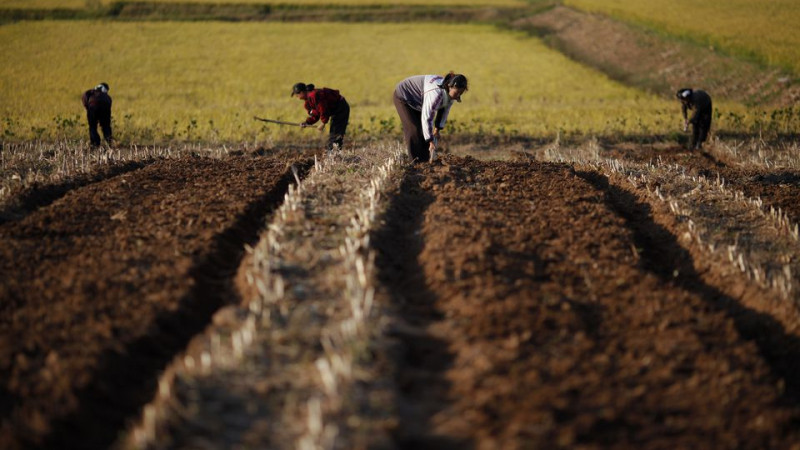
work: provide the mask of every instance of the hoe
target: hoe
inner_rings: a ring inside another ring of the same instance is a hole
[[[257,120],[269,123],[273,123],[283,125],[301,126],[298,124],[300,123],[282,121],[270,119],[262,118],[256,116],[252,117],[256,120]]]

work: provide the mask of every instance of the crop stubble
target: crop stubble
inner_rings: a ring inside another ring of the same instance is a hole
[[[261,219],[279,202],[292,178],[285,158],[256,158],[242,156],[219,160],[191,157],[159,161],[141,169],[73,190],[56,202],[0,227],[2,262],[2,371],[2,445],[5,449],[23,445],[66,446],[108,446],[126,419],[153,395],[157,372],[203,328],[216,308],[237,299],[231,283],[245,245],[256,238]]]
[[[446,155],[442,164],[410,167],[384,218],[384,225],[373,233],[379,279],[399,316],[390,332],[404,350],[396,362],[396,445],[476,448],[548,446],[712,446],[728,448],[790,447],[800,442],[795,426],[800,418],[795,361],[798,354],[797,309],[788,304],[770,309],[720,286],[732,276],[703,261],[703,253],[677,239],[678,228],[661,209],[599,172],[544,162],[480,162]],[[284,159],[239,157],[215,161],[197,158],[165,161],[69,192],[61,199],[2,227],[5,268],[4,297],[18,300],[4,303],[3,326],[4,436],[9,446],[27,439],[54,446],[72,426],[74,445],[110,443],[126,418],[153,395],[158,370],[198,332],[230,291],[219,290],[215,301],[199,293],[232,282],[243,238],[222,270],[206,256],[222,256],[220,239],[260,197],[260,210],[275,203],[276,183],[254,192],[260,180],[288,182]],[[197,318],[184,307],[192,300],[210,303]],[[109,432],[91,435],[100,412]]]
[[[547,163],[480,163],[474,160],[448,159],[443,166],[413,171],[391,214],[406,225],[404,239],[398,238],[383,251],[383,279],[396,289],[395,299],[408,326],[398,330],[406,348],[396,379],[400,390],[398,440],[404,446],[434,445],[438,448],[519,448],[565,446],[698,447],[752,448],[796,445],[798,436],[791,426],[800,418],[795,393],[785,392],[780,376],[797,374],[780,364],[781,345],[797,349],[797,337],[726,294],[686,267],[692,260],[671,232],[649,215],[649,207],[610,189],[602,174],[573,172],[569,166]],[[798,322],[795,308],[788,308],[788,322]],[[673,280],[673,269],[689,272]],[[398,225],[388,236],[403,234]]]

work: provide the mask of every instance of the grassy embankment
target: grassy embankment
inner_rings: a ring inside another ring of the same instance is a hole
[[[588,11],[601,12],[626,21],[632,22],[694,42],[713,47],[730,54],[757,61],[763,64],[785,68],[800,76],[800,16],[800,5],[794,0],[713,0],[702,2],[687,0],[675,0],[668,2],[653,0],[564,0],[565,4]]]
[[[132,23],[65,21],[20,22],[0,28],[0,49],[11,63],[0,68],[3,102],[0,112],[6,140],[84,138],[84,120],[79,98],[83,91],[101,81],[110,83],[118,137],[130,143],[149,144],[158,141],[248,142],[295,136],[299,131],[253,122],[253,115],[300,122],[305,116],[301,103],[287,94],[296,80],[340,89],[352,105],[351,136],[400,133],[390,96],[397,82],[408,75],[458,70],[470,76],[470,90],[451,113],[451,131],[482,135],[553,137],[557,134],[658,134],[674,130],[677,112],[674,104],[621,85],[570,60],[521,33],[500,31],[490,26],[478,25],[333,23],[295,24],[271,23]],[[459,51],[438,51],[432,59],[431,35],[440,43],[459,42]]]

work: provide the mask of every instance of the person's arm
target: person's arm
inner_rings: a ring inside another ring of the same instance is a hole
[[[452,103],[443,109],[437,114],[436,127],[439,130],[444,130],[449,114],[450,108],[452,107]]]
[[[423,102],[421,110],[421,122],[423,134],[426,142],[431,142],[433,137],[434,125],[434,120],[438,109],[442,102],[443,91],[440,89],[432,89],[425,92],[423,96]]]
[[[308,118],[300,125],[310,126],[315,124],[320,118],[320,114],[317,108],[317,103],[315,98],[310,95],[306,102],[305,106],[307,110],[308,114]]]
[[[688,124],[689,122],[687,118],[687,103],[683,102],[682,101],[681,107],[682,105],[682,116],[684,120],[683,131],[687,131],[688,129]]]
[[[695,104],[694,106],[693,104],[693,113],[691,117],[688,121],[688,123],[692,123],[693,124],[697,123],[697,119],[698,119],[701,108]]]

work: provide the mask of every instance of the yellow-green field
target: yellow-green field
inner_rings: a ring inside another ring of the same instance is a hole
[[[288,1],[284,0],[149,0],[158,3],[212,3],[223,4],[227,3],[236,4],[264,4],[323,5],[423,5],[428,6],[432,5],[445,6],[449,5],[468,6],[482,5],[499,6],[524,6],[529,3],[524,0],[394,0],[387,1],[383,0],[292,0]],[[0,8],[40,8],[44,9],[59,8],[77,9],[112,4],[115,0],[0,0]]]
[[[408,75],[461,71],[470,77],[470,90],[452,110],[449,131],[507,135],[554,136],[558,133],[593,134],[646,134],[674,132],[679,125],[678,106],[669,93],[659,98],[618,84],[599,73],[578,64],[525,35],[480,25],[404,24],[157,22],[133,23],[72,21],[11,23],[0,28],[0,50],[7,61],[0,69],[0,124],[7,139],[84,137],[84,113],[79,99],[83,91],[102,81],[110,83],[116,132],[125,141],[145,144],[156,140],[175,139],[236,141],[282,137],[297,130],[254,122],[252,115],[300,122],[305,116],[301,102],[288,96],[292,84],[299,81],[339,89],[352,105],[350,133],[397,132],[398,121],[390,98],[396,83]],[[740,112],[736,105],[717,105]]]
[[[628,20],[696,41],[700,41],[735,54],[748,56],[772,65],[786,67],[800,76],[800,6],[798,0],[709,0],[701,2],[690,0],[673,0],[669,1],[653,0],[565,0],[564,3],[581,9],[606,13],[624,20]]]

